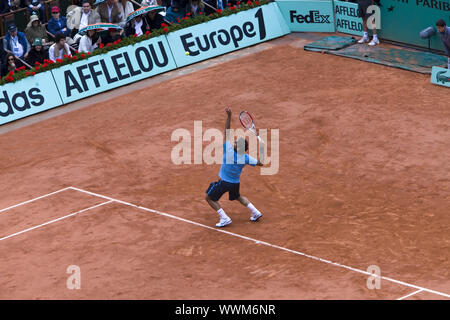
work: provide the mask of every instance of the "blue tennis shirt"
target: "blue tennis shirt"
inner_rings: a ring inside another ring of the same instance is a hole
[[[240,183],[240,177],[243,167],[248,164],[248,165],[255,166],[257,165],[257,160],[245,153],[243,154],[238,154],[234,149],[230,142],[226,141],[223,146],[224,151],[221,168],[219,174],[220,179],[232,183]]]

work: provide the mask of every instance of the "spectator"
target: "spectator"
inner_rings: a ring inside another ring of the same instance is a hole
[[[50,47],[49,52],[49,59],[53,61],[56,61],[56,59],[63,59],[65,55],[70,57],[71,55],[70,49],[68,45],[65,40],[65,36],[61,33],[59,33],[55,35],[55,43]]]
[[[122,20],[123,11],[119,8],[119,4],[114,0],[106,0],[106,1],[99,4],[96,9],[97,12],[100,16],[101,22],[119,24]]]
[[[38,38],[42,39],[43,46],[47,46],[49,41],[47,35],[45,26],[41,24],[40,20],[39,20],[38,16],[34,15],[32,15],[25,31],[26,36],[27,40],[30,44],[33,43],[36,38]]]
[[[161,24],[164,23],[164,19],[162,15],[157,12],[157,10],[151,10],[147,15],[147,20],[150,30],[151,31],[156,30],[161,28]]]
[[[448,68],[450,71],[450,27],[447,27],[445,22],[443,19],[439,19],[436,23],[440,38],[444,46],[446,54],[448,57]]]
[[[139,36],[143,34],[147,31],[150,31],[150,27],[147,22],[146,19],[143,19],[143,15],[138,15],[140,16],[137,16],[126,24],[125,31],[126,36],[131,36],[135,34]]]
[[[204,0],[203,2],[207,4],[204,9],[204,14],[208,15],[211,14],[215,13],[215,8],[224,10],[223,9],[223,5],[225,1],[226,2],[225,0]]]
[[[369,6],[374,5],[376,1],[378,4],[378,1],[370,0],[358,0],[358,4],[357,15],[363,19],[363,32],[364,30],[363,37],[357,42],[361,44],[364,43],[369,42],[369,38],[367,22],[371,14],[367,13],[367,10]],[[373,30],[373,38],[371,42],[370,40],[369,46],[374,46],[380,43],[377,35],[377,31],[376,27],[373,27],[372,32]]]
[[[87,53],[88,52],[92,52],[97,48],[99,43],[101,43],[101,37],[97,36],[97,32],[94,28],[93,30],[88,30],[85,35],[81,37],[78,49],[79,52],[83,52]]]
[[[28,42],[24,33],[17,30],[17,28],[14,24],[8,25],[8,34],[6,34],[3,40],[3,48],[13,53],[15,57],[18,57],[22,59],[26,58],[31,48],[29,42]]]
[[[205,6],[202,0],[189,0],[186,7],[186,13],[190,13],[191,15],[191,17],[193,17],[200,14],[200,13],[203,14],[204,12],[204,8]]]
[[[36,15],[39,17],[40,21],[44,23],[46,22],[45,5],[44,0],[27,0],[26,3],[30,16],[32,15]]]
[[[73,36],[78,33],[78,31],[90,24],[100,23],[101,21],[99,14],[91,8],[90,0],[83,0],[82,7],[77,7],[71,11],[67,15],[67,24],[68,28],[72,30],[71,38],[77,39]]]
[[[186,1],[184,0],[171,0],[171,5],[167,10],[165,17],[166,20],[172,23],[177,23],[177,18],[182,19],[185,15],[186,11],[185,9],[186,5]]]
[[[127,18],[130,13],[134,11],[134,8],[131,2],[127,0],[120,0],[120,2],[118,4],[119,8],[121,11],[122,20],[117,24],[123,28],[124,26],[125,28],[126,20]]]
[[[38,62],[43,65],[45,59],[49,59],[48,51],[43,46],[42,40],[38,38],[35,38],[33,44],[32,43],[32,48],[29,53],[28,57],[26,61],[29,65],[34,66],[35,66],[36,62]]]
[[[69,38],[71,34],[71,30],[67,26],[67,19],[63,16],[61,16],[60,12],[60,8],[56,6],[54,6],[51,10],[52,17],[49,21],[47,26],[48,30],[53,36],[57,34],[57,33],[61,33],[65,35],[66,37],[66,41],[70,42],[68,38]]]
[[[3,77],[5,76],[11,71],[15,72],[17,68],[23,66],[23,63],[19,60],[12,54],[11,53],[7,53],[6,56],[6,62],[2,65],[1,72],[1,76]]]
[[[114,28],[110,28],[109,30],[108,28],[108,33],[107,35],[102,37],[101,39],[103,44],[105,45],[108,43],[112,43],[118,40],[123,38],[123,36],[121,33],[122,30],[119,30]]]

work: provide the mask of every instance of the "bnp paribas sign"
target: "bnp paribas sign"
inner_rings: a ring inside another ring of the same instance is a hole
[[[333,10],[333,6],[332,1],[314,0],[316,1],[282,0],[276,0],[277,3],[283,16],[291,31],[296,32],[334,32],[335,30]]]

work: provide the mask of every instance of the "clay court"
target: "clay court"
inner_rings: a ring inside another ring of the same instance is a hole
[[[304,51],[302,46],[310,40],[289,35],[241,52],[241,56],[225,61],[219,57],[204,68],[145,86],[145,81],[107,93],[83,100],[87,106],[1,134],[0,225],[0,299],[450,299],[450,161],[450,114],[448,89],[430,84],[429,76],[331,55]],[[192,131],[194,120],[203,120],[203,128],[223,129],[226,117],[224,109],[227,105],[233,109],[232,129],[240,127],[237,116],[243,108],[253,113],[258,128],[279,129],[279,172],[275,175],[260,175],[259,168],[245,167],[241,181],[241,190],[264,215],[258,223],[249,222],[250,211],[224,197],[221,203],[234,222],[225,228],[217,229],[218,216],[204,200],[206,187],[216,179],[220,165],[193,164],[174,165],[171,160],[172,132],[180,127]],[[69,265],[78,265],[81,271],[81,289],[69,290],[66,285]],[[369,289],[367,268],[372,265],[380,266],[382,279],[380,289]]]

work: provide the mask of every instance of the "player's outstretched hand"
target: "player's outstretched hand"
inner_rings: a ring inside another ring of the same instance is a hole
[[[232,111],[231,110],[229,107],[226,107],[225,110],[228,116],[231,116]]]

